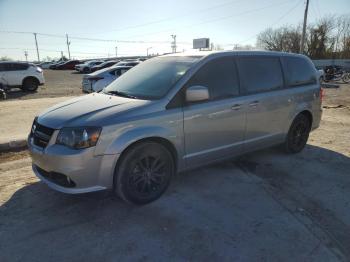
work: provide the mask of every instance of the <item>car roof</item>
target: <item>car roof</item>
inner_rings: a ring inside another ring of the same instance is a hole
[[[133,67],[131,66],[110,66],[112,67],[103,68],[105,69],[98,70],[92,73],[88,74],[90,76],[94,76],[108,72],[112,70],[119,69],[119,68],[122,69],[130,69]]]
[[[31,64],[28,62],[14,61],[0,61],[0,64],[6,63],[21,64]]]
[[[192,57],[205,58],[203,57],[216,56],[234,55],[251,56],[255,55],[278,56],[288,56],[301,57],[305,57],[304,55],[292,53],[273,51],[252,50],[246,51],[241,50],[233,51],[230,50],[226,51],[204,51],[194,50],[194,51],[179,53],[163,55],[159,57],[185,57],[187,56]]]
[[[113,69],[118,68],[122,68],[120,69],[124,68],[129,69],[134,67],[132,66],[126,66],[120,65],[122,66],[118,65],[119,66],[115,65],[114,66],[108,67],[108,69],[112,69],[113,67]]]

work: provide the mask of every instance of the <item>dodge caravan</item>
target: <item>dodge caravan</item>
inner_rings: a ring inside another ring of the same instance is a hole
[[[319,126],[321,115],[321,106],[322,94],[316,70],[310,59],[302,55],[274,52],[199,52],[191,54],[173,54],[150,59],[133,68],[105,88],[101,92],[75,98],[50,108],[35,118],[28,140],[29,147],[33,162],[33,170],[40,179],[53,189],[67,193],[82,193],[107,189],[111,189],[124,200],[136,204],[146,204],[160,197],[165,191],[175,173],[256,150],[280,144],[290,153],[298,153],[304,148],[310,132]]]

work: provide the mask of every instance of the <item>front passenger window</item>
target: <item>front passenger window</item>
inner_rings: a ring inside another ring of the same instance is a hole
[[[238,79],[236,71],[235,64],[233,58],[229,57],[220,58],[214,59],[208,62],[199,69],[186,84],[186,88],[197,85],[208,87],[210,100],[214,100],[226,98],[235,96],[239,95],[239,88]]]

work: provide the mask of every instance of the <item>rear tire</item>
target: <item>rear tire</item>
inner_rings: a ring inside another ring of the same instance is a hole
[[[23,90],[31,92],[35,92],[38,88],[39,84],[37,80],[33,78],[28,78],[23,81],[22,90]]]
[[[294,120],[288,132],[284,146],[287,153],[298,153],[303,150],[307,142],[311,128],[311,124],[309,118],[303,114],[299,114]]]
[[[342,77],[342,81],[345,83],[349,83],[350,81],[350,73],[345,73]]]
[[[174,161],[170,152],[161,144],[154,142],[142,142],[133,146],[124,153],[116,169],[114,177],[114,189],[118,196],[127,202],[138,205],[141,205],[149,203],[159,198],[167,189],[174,174]]]

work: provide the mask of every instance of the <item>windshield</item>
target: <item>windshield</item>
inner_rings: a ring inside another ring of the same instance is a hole
[[[124,74],[103,90],[104,93],[111,93],[129,95],[127,96],[145,99],[158,99],[164,96],[171,88],[187,71],[200,57],[181,57],[174,56],[172,57],[159,57],[153,58],[141,63]]]

